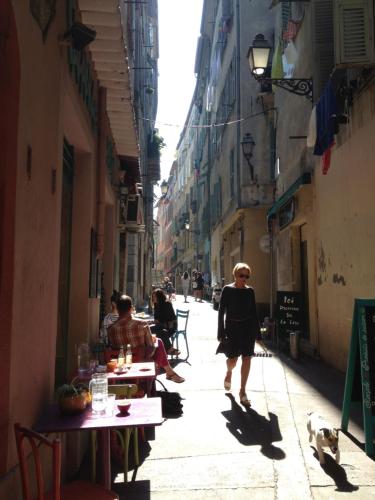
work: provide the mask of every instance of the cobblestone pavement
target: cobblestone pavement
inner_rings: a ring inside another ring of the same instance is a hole
[[[215,355],[217,314],[209,303],[197,303],[189,296],[189,304],[184,304],[179,295],[173,307],[190,310],[188,333],[190,352],[189,363],[181,362],[174,369],[187,380],[184,384],[176,384],[165,380],[165,374],[158,377],[173,391],[179,391],[185,399],[183,417],[166,420],[163,425],[155,429],[155,436],[142,449],[142,463],[138,470],[129,472],[129,483],[124,485],[121,473],[116,476],[114,488],[120,493],[121,498],[142,500],[217,499],[288,499],[375,498],[375,462],[366,456],[363,450],[363,435],[360,418],[350,422],[351,437],[340,434],[341,464],[336,464],[330,453],[326,452],[326,466],[320,466],[315,449],[310,445],[306,428],[306,416],[308,411],[314,410],[325,416],[335,426],[340,427],[344,376],[321,362],[307,357],[294,361],[284,355],[273,352],[273,357],[257,357],[253,358],[248,387],[248,395],[252,402],[252,408],[246,411],[239,403],[239,367],[234,371],[231,394],[224,392],[225,361],[224,354]]]

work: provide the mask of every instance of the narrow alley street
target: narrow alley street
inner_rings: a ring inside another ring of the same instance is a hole
[[[215,355],[217,314],[209,303],[194,303],[189,296],[189,304],[184,304],[180,295],[173,307],[190,310],[188,329],[190,352],[189,364],[181,362],[175,370],[187,379],[181,385],[166,381],[164,375],[159,377],[171,391],[179,391],[185,399],[183,417],[168,420],[155,430],[155,440],[150,441],[149,453],[136,473],[134,482],[114,484],[121,498],[132,499],[245,499],[273,499],[342,498],[347,496],[366,499],[375,497],[375,464],[354,441],[363,442],[361,428],[351,422],[348,430],[356,437],[352,440],[342,433],[340,438],[341,464],[337,466],[327,449],[325,466],[320,466],[315,450],[310,446],[306,428],[307,412],[313,410],[321,414],[335,426],[340,427],[342,394],[344,381],[343,375],[318,361],[306,358],[296,362],[274,353],[273,357],[254,357],[248,387],[248,395],[252,402],[252,408],[247,411],[238,403],[239,369],[235,370],[232,385],[232,395],[226,394],[223,388],[225,369],[224,355]]]

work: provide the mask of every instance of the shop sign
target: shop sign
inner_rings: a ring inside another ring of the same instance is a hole
[[[278,334],[280,339],[287,339],[287,338],[291,332],[300,331],[301,327],[301,292],[277,291],[277,297],[276,310],[278,326]]]

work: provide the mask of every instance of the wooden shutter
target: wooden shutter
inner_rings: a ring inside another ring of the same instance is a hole
[[[335,41],[335,65],[345,67],[366,65],[375,63],[374,36],[374,21],[373,0],[336,0],[334,13]]]
[[[315,0],[313,5],[314,7],[313,17],[314,37],[314,68],[313,83],[314,101],[318,100],[323,90],[329,79],[334,66],[334,55],[333,0]]]

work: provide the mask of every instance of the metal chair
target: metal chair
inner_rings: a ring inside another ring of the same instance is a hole
[[[187,337],[187,326],[189,315],[190,310],[182,310],[176,309],[177,323],[177,328],[173,336],[172,341],[172,345],[176,340],[176,349],[179,350],[179,337],[181,334],[184,338],[186,347],[187,355],[184,361],[187,361],[189,357],[189,349]]]
[[[134,462],[136,466],[139,466],[138,432],[138,427],[130,427],[132,428],[114,429],[114,432],[119,439],[121,448],[123,453],[123,462],[124,482],[127,482],[127,476],[129,464],[129,446],[131,434],[133,434],[133,440]],[[108,386],[108,393],[114,394],[118,397],[128,399],[133,397],[137,393],[138,389],[137,384],[117,384]],[[93,482],[95,482],[96,474],[96,455],[97,431],[91,431],[91,464],[92,468],[91,473],[91,478]],[[140,431],[144,432],[142,427]]]
[[[23,493],[24,500],[30,500],[35,498],[42,500],[49,498],[56,500],[70,500],[76,498],[82,500],[118,500],[119,496],[114,492],[106,489],[102,486],[83,481],[75,481],[61,486],[61,443],[59,439],[51,440],[40,434],[16,423],[14,427],[21,474]],[[42,448],[48,448],[52,454],[52,470],[51,467],[51,461],[42,461],[47,464],[52,474],[52,490],[47,494],[45,490],[45,484],[41,457],[45,455],[41,451]],[[30,470],[35,471],[35,480],[31,481],[31,477]],[[29,467],[29,455],[31,455],[33,462],[33,467]],[[37,496],[35,496],[33,489],[35,484]],[[25,446],[27,442],[30,446]]]

